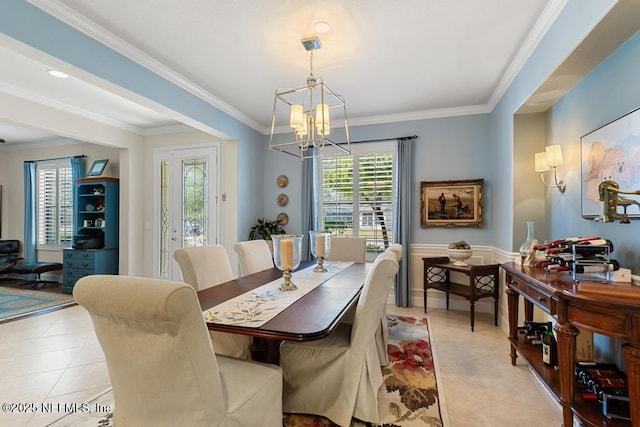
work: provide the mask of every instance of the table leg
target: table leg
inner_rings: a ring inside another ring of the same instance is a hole
[[[564,426],[573,426],[573,413],[572,409],[575,386],[575,369],[576,347],[576,338],[580,331],[575,327],[570,324],[561,324],[557,323],[554,328],[557,335],[558,361],[560,377],[560,402],[562,406]]]
[[[625,355],[628,381],[630,406],[630,410],[633,426],[640,426],[640,402],[637,400],[640,399],[640,347],[631,343],[627,343],[622,346]]]
[[[475,309],[475,304],[472,300],[470,303],[470,314],[471,330],[473,333],[474,329]]]
[[[516,340],[517,340],[517,330],[518,316],[519,294],[511,289],[512,288],[507,288],[506,292],[507,294],[508,312],[509,332],[509,336],[510,342]],[[517,354],[516,349],[514,345],[510,345],[510,351],[511,363],[514,367],[516,364]]]
[[[426,315],[427,311],[427,289],[425,285],[424,290],[423,298],[424,302],[424,312]]]
[[[258,361],[266,363],[279,364],[279,349],[282,341],[277,340],[254,337],[251,348],[252,360]]]

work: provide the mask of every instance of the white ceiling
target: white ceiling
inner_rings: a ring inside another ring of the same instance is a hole
[[[314,23],[327,21],[332,28],[319,36],[324,47],[314,53],[314,75],[321,76],[331,89],[345,98],[351,125],[386,122],[490,111],[562,6],[564,0],[401,0],[335,0],[313,1],[287,0],[209,0],[29,0],[33,4],[168,78],[262,132],[269,130],[275,88],[303,86],[309,71],[309,55],[299,42],[301,38],[315,34]],[[92,118],[143,134],[176,123],[173,119],[76,78],[56,80],[46,74],[47,65],[0,45],[0,63],[13,65],[0,68],[0,91]],[[49,138],[45,132],[0,124],[0,137],[9,141]]]

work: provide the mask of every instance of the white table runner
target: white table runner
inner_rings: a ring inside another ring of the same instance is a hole
[[[202,312],[207,323],[211,323],[231,325],[239,325],[256,328],[262,326],[282,311],[327,280],[353,264],[353,262],[325,261],[324,266],[328,271],[324,273],[314,273],[315,264],[302,270],[293,272],[292,281],[298,288],[293,291],[282,291],[278,289],[284,279],[280,278],[215,306]]]

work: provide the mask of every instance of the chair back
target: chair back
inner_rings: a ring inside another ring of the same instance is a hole
[[[224,247],[220,245],[208,245],[195,247],[177,249],[173,255],[181,270],[184,281],[193,287],[196,291],[209,288],[234,279],[233,274],[228,256]]]
[[[273,260],[270,248],[265,240],[260,239],[258,240],[253,240],[238,242],[234,245],[234,250],[237,254],[239,259],[242,275],[247,275],[275,267],[274,266]]]
[[[104,352],[114,395],[115,410],[114,417],[115,425],[219,425],[226,415],[226,405],[216,359],[195,290],[187,284],[156,279],[111,275],[91,275],[78,280],[72,292],[77,303],[85,308],[91,316],[97,337]]]
[[[399,264],[403,257],[403,247],[401,244],[395,243],[390,245],[387,249],[388,250],[394,253],[397,263],[398,261]]]
[[[335,238],[332,237],[331,242],[331,248],[326,260],[341,261],[348,261],[361,263],[365,263],[366,242],[366,238],[347,237]]]
[[[357,304],[351,335],[351,346],[355,348],[364,349],[375,337],[376,331],[381,318],[388,295],[393,284],[393,280],[398,271],[399,267],[394,255],[388,252],[384,252],[377,256],[372,267],[367,276]]]

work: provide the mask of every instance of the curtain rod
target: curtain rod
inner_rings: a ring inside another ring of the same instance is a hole
[[[385,138],[381,139],[369,140],[351,141],[350,144],[364,143],[379,142],[391,141],[395,141],[399,139],[417,139],[417,135],[411,135],[413,136],[409,136],[390,138]],[[347,143],[345,142],[344,143],[340,143],[337,145],[343,145]]]
[[[80,157],[85,158],[88,156],[84,155],[80,155],[78,156],[69,156],[53,158],[48,159],[30,160],[26,160],[25,163],[30,162],[28,163],[33,163],[49,161],[54,161],[58,160],[71,159],[76,157]]]

